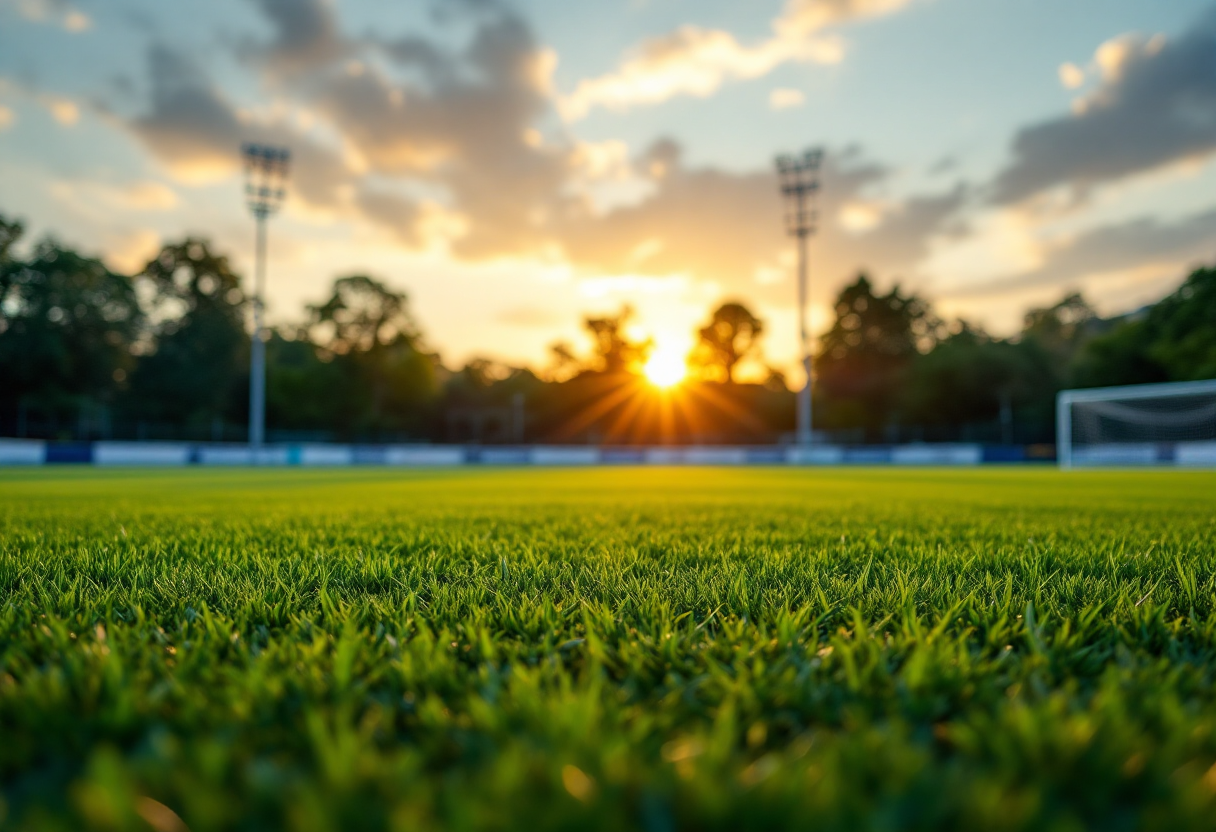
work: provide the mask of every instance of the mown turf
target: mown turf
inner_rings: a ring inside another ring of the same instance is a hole
[[[856,470],[198,471],[8,470],[0,475],[0,827],[16,829],[455,829],[1104,829],[1216,829],[1216,474],[1195,472],[1061,473],[1051,470]]]

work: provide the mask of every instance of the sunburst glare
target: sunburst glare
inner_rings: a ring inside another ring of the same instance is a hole
[[[658,347],[649,358],[643,368],[644,375],[651,384],[662,389],[670,388],[684,380],[687,375],[687,364],[683,354],[671,348]]]

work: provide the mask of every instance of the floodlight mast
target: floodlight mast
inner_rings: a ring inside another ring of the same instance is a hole
[[[253,304],[254,330],[251,345],[250,405],[249,416],[248,441],[256,462],[264,442],[265,416],[265,346],[263,320],[267,246],[266,233],[266,220],[278,211],[284,201],[290,155],[287,149],[251,143],[245,143],[242,148],[245,173],[245,202],[256,220],[255,277]]]
[[[813,207],[814,196],[819,189],[819,173],[823,158],[822,149],[808,149],[800,156],[781,155],[775,159],[785,203],[786,232],[798,240],[798,280],[799,332],[805,383],[798,393],[796,443],[802,447],[809,447],[812,441],[812,365],[811,342],[807,317],[808,293],[808,239],[816,230],[817,215]]]

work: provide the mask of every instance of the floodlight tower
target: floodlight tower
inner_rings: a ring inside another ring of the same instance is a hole
[[[808,292],[808,238],[816,229],[817,215],[813,207],[814,197],[819,188],[819,172],[823,157],[822,149],[808,149],[800,156],[781,155],[775,159],[785,203],[786,232],[798,240],[798,288],[800,345],[806,380],[804,386],[798,393],[796,443],[805,448],[811,444],[812,426],[812,358],[807,316]]]
[[[254,319],[254,331],[251,346],[250,400],[248,442],[256,457],[264,442],[265,410],[265,347],[263,327],[263,313],[266,272],[266,220],[281,207],[284,198],[289,164],[289,153],[287,149],[251,143],[242,146],[245,174],[245,190],[246,202],[256,222],[255,279],[253,303]]]

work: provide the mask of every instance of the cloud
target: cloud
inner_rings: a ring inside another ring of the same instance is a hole
[[[1067,89],[1071,90],[1076,89],[1083,85],[1085,81],[1085,73],[1081,68],[1070,62],[1066,62],[1059,67],[1058,74],[1061,84]]]
[[[161,235],[151,229],[141,229],[127,234],[111,235],[104,260],[109,267],[120,273],[135,274],[142,270],[151,259],[155,256],[161,245]]]
[[[59,181],[51,184],[51,192],[64,203],[77,207],[87,206],[94,207],[103,215],[113,215],[113,211],[165,211],[176,207],[179,201],[176,192],[162,183],[154,181],[139,181],[127,184],[116,185],[101,182],[81,181]]]
[[[169,168],[178,179],[192,183],[213,181],[230,175],[237,167],[237,152],[246,132],[233,107],[218,89],[211,85],[198,67],[183,55],[163,45],[153,44],[148,53],[149,75],[152,83],[150,108],[148,112],[129,121],[130,128]]]
[[[803,105],[805,101],[805,95],[801,90],[786,88],[779,88],[771,91],[769,97],[770,107],[775,110],[781,110],[799,107]]]
[[[537,253],[553,243],[545,226],[576,198],[565,192],[577,169],[585,179],[590,175],[588,150],[566,141],[548,142],[536,126],[552,114],[553,53],[537,44],[528,25],[510,10],[486,1],[444,7],[449,15],[461,7],[471,35],[463,49],[415,37],[348,39],[341,34],[328,4],[318,0],[252,0],[270,22],[274,36],[263,44],[239,43],[236,53],[265,74],[263,81],[281,92],[280,104],[263,113],[241,111],[190,58],[159,44],[148,52],[152,97],[145,112],[124,122],[181,181],[200,184],[230,176],[237,170],[239,144],[250,139],[284,145],[292,150],[291,196],[316,219],[363,218],[388,231],[399,241],[415,249],[447,248],[469,260]]]
[[[863,234],[877,228],[882,222],[886,213],[884,205],[876,201],[857,200],[848,202],[841,206],[838,215],[840,227],[846,231],[856,234]]]
[[[44,98],[44,103],[54,119],[61,125],[67,127],[75,126],[79,119],[79,108],[77,104],[69,99],[51,96]]]
[[[498,314],[495,320],[500,323],[512,326],[527,328],[551,328],[564,322],[553,310],[541,307],[525,306],[520,306],[507,309]]]
[[[1172,275],[1175,280],[1188,265],[1210,260],[1216,216],[1216,209],[1192,215],[1173,222],[1144,218],[1097,226],[1081,233],[1045,243],[1040,253],[1038,266],[1001,279],[952,289],[942,295],[951,298],[971,298],[1006,295],[1030,288],[1076,284],[1110,275],[1157,273]]]
[[[87,30],[92,27],[92,22],[88,15],[77,11],[70,11],[63,19],[63,25],[66,30],[73,32],[82,32]]]
[[[559,111],[568,121],[582,118],[597,106],[620,111],[636,105],[656,104],[678,96],[709,97],[729,80],[763,77],[781,64],[792,62],[838,63],[843,57],[844,49],[839,38],[823,34],[826,27],[864,18],[888,14],[905,6],[910,0],[788,0],[781,14],[772,23],[773,35],[752,46],[743,45],[729,32],[688,25],[644,42],[630,53],[614,72],[580,81],[573,91],[559,100]]]
[[[1094,64],[1102,79],[1098,88],[1078,100],[1070,114],[1023,128],[1013,141],[1013,161],[995,178],[989,195],[995,204],[1013,204],[1057,188],[1067,188],[1076,196],[1084,196],[1087,189],[1184,160],[1206,157],[1216,150],[1216,30],[1216,13],[1209,13],[1176,41],[1127,35],[1105,43],[1095,53]]]
[[[69,32],[81,32],[91,28],[92,22],[89,16],[73,8],[67,0],[12,0],[12,3],[22,17],[31,22],[48,22],[59,25]]]
[[[317,0],[249,0],[272,26],[274,38],[270,43],[245,44],[242,49],[247,57],[264,62],[277,72],[295,73],[347,57],[354,53],[354,46],[343,37],[331,5]]]
[[[640,104],[656,104],[681,95],[705,98],[713,94],[727,79],[750,79],[766,75],[779,65],[792,60],[835,63],[843,56],[839,41],[831,39],[794,40],[774,37],[752,47],[741,45],[730,32],[685,26],[665,36],[646,41],[613,73],[580,82],[572,94],[560,100],[559,109],[568,120],[580,119],[596,106],[618,111]]]
[[[574,218],[561,228],[563,251],[578,268],[587,273],[689,276],[717,284],[725,290],[763,296],[778,303],[793,303],[789,285],[781,279],[779,253],[790,248],[781,224],[781,201],[775,174],[766,170],[737,173],[708,168],[689,168],[683,164],[679,146],[669,140],[657,144],[637,161],[638,169],[654,171],[654,193],[637,204],[599,215]],[[928,252],[929,241],[948,226],[948,221],[961,206],[966,194],[960,190],[913,198],[870,216],[864,234],[839,218],[843,207],[862,203],[868,191],[885,183],[892,174],[885,168],[862,158],[856,150],[829,154],[823,173],[820,213],[827,220],[812,243],[814,279],[835,285],[864,265],[887,277],[909,269]]]
[[[12,110],[4,105],[0,105],[0,131],[8,128],[16,121],[16,117]]]
[[[386,56],[422,75],[420,83],[402,82],[370,63],[361,74],[333,73],[317,85],[311,105],[379,175],[393,176],[440,192],[439,202],[467,219],[467,233],[452,241],[455,252],[472,259],[534,252],[546,244],[545,223],[563,210],[563,187],[574,163],[575,149],[567,143],[547,144],[535,126],[552,112],[550,78],[554,63],[553,53],[538,46],[527,23],[508,9],[480,8],[472,37],[464,49],[453,53],[415,38],[381,45]]]
[[[325,212],[347,207],[358,192],[359,183],[341,153],[301,134],[285,119],[259,120],[240,112],[209,80],[200,67],[183,54],[156,43],[149,50],[148,60],[152,86],[150,105],[145,113],[121,121],[168,169],[177,180],[189,184],[204,184],[225,179],[239,170],[241,143],[252,140],[290,147],[293,161],[289,198],[300,201],[307,208]]]
[[[807,36],[829,26],[861,19],[877,17],[895,13],[909,4],[910,0],[788,0],[781,15],[774,23],[774,29],[780,34],[787,37]]]
[[[243,42],[236,49],[279,95],[282,104],[263,113],[243,112],[190,58],[159,44],[148,52],[152,96],[144,112],[123,122],[181,182],[207,182],[236,173],[240,142],[251,139],[286,145],[293,151],[291,203],[319,219],[338,218],[369,223],[413,251],[442,250],[464,261],[522,258],[535,263],[565,263],[583,280],[626,275],[658,286],[665,281],[701,281],[706,288],[763,293],[775,304],[792,303],[780,198],[772,170],[734,172],[686,166],[679,144],[663,139],[632,159],[623,141],[579,142],[554,129],[553,54],[537,42],[527,22],[508,8],[487,1],[446,8],[466,37],[346,38],[321,0],[298,0],[295,6],[310,8],[291,23],[278,0],[252,0],[271,25],[272,36],[258,47]],[[877,199],[871,191],[885,187],[892,172],[852,151],[831,154],[825,173],[822,234],[815,241],[815,280],[835,283],[865,265],[886,276],[914,267],[963,202],[964,192],[955,189],[900,201]],[[824,18],[824,4],[788,4],[789,31],[820,30],[822,20],[892,9],[897,3],[829,4],[832,14]]]

